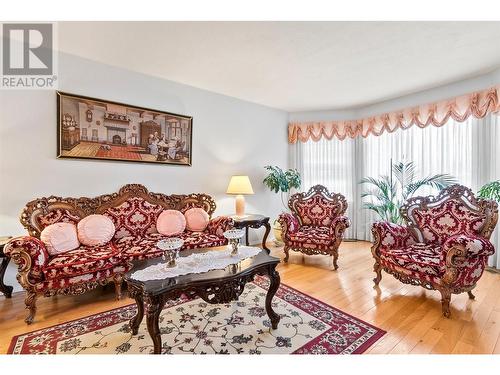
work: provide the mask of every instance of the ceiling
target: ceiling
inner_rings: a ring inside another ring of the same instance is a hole
[[[76,22],[61,22],[58,29],[60,50],[96,61],[185,84],[291,112],[298,111],[356,108],[490,72],[500,66],[500,22]]]

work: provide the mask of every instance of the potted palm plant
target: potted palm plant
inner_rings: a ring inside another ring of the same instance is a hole
[[[264,178],[263,183],[272,191],[280,194],[281,201],[285,211],[288,211],[288,202],[291,189],[299,189],[301,186],[301,178],[299,172],[294,169],[283,170],[277,166],[265,166],[264,168],[268,171],[268,175]],[[281,232],[281,227],[276,218],[273,224],[273,229],[276,240],[278,243],[282,243]]]
[[[402,205],[405,202],[424,186],[433,187],[440,190],[452,184],[456,183],[456,179],[450,175],[446,174],[438,174],[425,177],[420,179],[416,178],[416,168],[413,162],[405,162],[391,163],[391,174],[388,176],[382,176],[378,178],[366,177],[362,179],[360,183],[371,187],[360,195],[365,199],[364,208],[374,211],[381,220],[398,224],[402,224],[403,220],[400,214],[399,209]]]

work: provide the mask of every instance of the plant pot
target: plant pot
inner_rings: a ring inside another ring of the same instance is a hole
[[[273,231],[275,239],[275,241],[277,245],[281,245],[283,244],[281,228],[281,225],[277,219],[276,219],[273,224]]]

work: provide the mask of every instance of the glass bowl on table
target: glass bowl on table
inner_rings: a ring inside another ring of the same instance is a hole
[[[161,250],[163,250],[163,259],[166,260],[166,267],[171,268],[176,266],[176,259],[178,258],[180,250],[185,242],[181,238],[173,237],[171,238],[164,239],[157,242],[157,247]]]
[[[223,235],[228,241],[232,250],[231,253],[232,257],[238,253],[238,246],[241,239],[244,235],[244,230],[240,229],[232,229],[225,231]]]

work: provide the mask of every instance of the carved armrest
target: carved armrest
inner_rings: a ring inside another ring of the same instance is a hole
[[[451,249],[456,248],[460,249],[462,254],[469,257],[476,256],[489,256],[494,254],[495,250],[493,245],[487,238],[471,235],[457,235],[451,237],[444,243],[443,248],[443,254],[448,253]]]
[[[449,238],[444,244],[442,249],[440,262],[445,271],[443,276],[443,280],[446,284],[458,287],[466,285],[473,285],[481,276],[485,266],[487,257],[495,253],[495,249],[491,242],[486,238],[467,234],[468,235],[457,235]]]
[[[372,254],[379,256],[379,250],[384,248],[388,249],[395,248],[403,248],[415,243],[416,242],[407,227],[389,222],[377,222],[372,225],[372,233],[374,237],[374,244],[372,248]]]
[[[350,220],[348,217],[344,216],[338,216],[338,217],[334,219],[330,227],[331,229],[331,233],[334,237],[338,238],[342,237],[343,234],[346,228],[347,229],[350,225]]]
[[[218,237],[223,237],[223,233],[228,230],[233,228],[234,226],[234,221],[232,218],[225,216],[220,216],[215,218],[211,219],[207,227],[207,230],[210,234],[220,236]]]
[[[42,241],[34,237],[26,236],[21,236],[11,240],[4,246],[4,254],[10,257],[14,263],[18,265],[18,273],[17,278],[20,284],[26,289],[32,288],[36,282],[43,280],[43,269],[49,261],[49,255]]]
[[[289,234],[292,234],[297,232],[300,226],[298,219],[291,214],[287,213],[283,213],[279,215],[278,220],[281,226],[281,230],[282,236],[283,239],[287,238]]]

